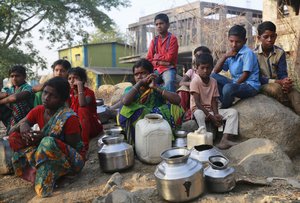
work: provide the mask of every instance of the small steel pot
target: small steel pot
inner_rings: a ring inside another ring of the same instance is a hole
[[[209,157],[209,162],[210,166],[205,169],[204,172],[206,185],[209,191],[219,193],[227,192],[232,190],[235,186],[236,185],[235,176],[235,171],[233,167],[228,167],[229,160],[223,156],[217,155],[218,156],[213,156]]]
[[[98,155],[100,165],[101,169],[105,172],[112,172],[124,170],[129,168],[133,166],[134,164],[134,156],[133,147],[130,145],[124,142],[122,137],[118,136],[108,136],[110,137],[105,137],[102,139],[103,145],[103,147],[99,150]]]

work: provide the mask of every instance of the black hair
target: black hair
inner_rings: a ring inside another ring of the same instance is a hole
[[[169,24],[169,19],[167,15],[163,13],[159,13],[161,14],[156,15],[154,19],[154,22],[159,19],[163,21],[168,24]]]
[[[274,32],[276,32],[276,25],[270,21],[266,21],[258,25],[257,31],[258,29],[258,33],[259,37],[261,35],[267,30]]]
[[[68,82],[65,78],[59,77],[55,77],[50,79],[45,83],[44,82],[43,89],[47,86],[49,86],[55,89],[60,98],[64,101],[66,101],[70,96],[70,86]]]
[[[200,51],[203,53],[211,54],[211,52],[209,48],[205,46],[201,46],[197,47],[194,51],[193,53],[195,56],[197,52]]]
[[[246,30],[243,26],[239,25],[233,25],[235,26],[231,27],[228,33],[228,37],[234,35],[232,36],[237,36],[241,38],[242,40],[246,39]]]
[[[68,71],[68,75],[72,74],[78,76],[81,80],[81,81],[85,83],[86,81],[87,83],[87,75],[86,70],[80,67],[76,67],[74,68],[70,68]]]
[[[141,59],[134,64],[132,69],[134,74],[135,67],[136,68],[141,67],[142,67],[148,71],[149,73],[153,73],[153,68],[154,70],[152,63],[146,59],[143,58]]]
[[[198,66],[202,64],[209,64],[212,69],[213,65],[213,59],[212,55],[207,53],[202,53],[204,54],[197,55],[195,59],[195,65]]]
[[[26,77],[26,68],[24,66],[20,65],[15,65],[9,69],[9,75],[10,77],[11,73],[17,72],[17,73],[21,74]]]
[[[57,65],[61,65],[64,69],[68,70],[72,67],[71,66],[70,62],[64,59],[60,59],[56,61],[51,65],[52,70],[53,69],[54,71],[54,69]]]

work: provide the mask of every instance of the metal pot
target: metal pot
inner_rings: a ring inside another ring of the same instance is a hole
[[[134,164],[134,156],[133,147],[130,145],[124,142],[122,137],[118,136],[108,136],[110,137],[105,137],[102,139],[103,145],[103,147],[99,150],[98,155],[100,165],[101,169],[105,172],[112,172],[124,170],[129,168],[133,166]]]
[[[175,134],[175,141],[173,141],[173,147],[186,147],[187,145],[187,132],[182,130],[178,130],[180,131],[176,131]]]
[[[173,148],[165,151],[160,155],[163,160],[156,168],[154,175],[155,175],[157,188],[159,195],[164,199],[168,201],[175,202],[181,202],[188,201],[194,199],[203,193],[204,188],[203,167],[201,163],[193,159],[189,158],[190,152],[185,148]]]
[[[217,155],[224,156],[217,148],[212,145],[208,145],[204,144],[206,145],[200,145],[194,146],[191,150],[191,155],[190,157],[199,161],[204,164],[209,163],[209,157],[212,156]]]
[[[214,192],[221,193],[230,191],[234,188],[236,184],[235,177],[235,171],[233,167],[228,167],[229,160],[223,156],[217,155],[218,156],[213,156],[209,157],[209,160],[210,166],[208,167],[204,170],[205,180],[207,187],[209,191]]]
[[[115,126],[117,127],[110,128],[112,129],[104,130],[104,135],[99,138],[98,141],[98,145],[100,148],[100,150],[103,146],[103,142],[102,139],[106,137],[113,137],[117,136],[118,138],[118,136],[122,138],[124,141],[124,133],[123,129],[119,126]]]

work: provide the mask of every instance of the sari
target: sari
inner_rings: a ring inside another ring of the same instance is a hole
[[[34,180],[35,190],[38,196],[46,197],[51,195],[56,181],[62,176],[69,174],[75,174],[81,171],[85,162],[83,157],[80,153],[83,149],[83,145],[82,141],[78,142],[75,148],[65,143],[65,136],[63,132],[64,126],[66,122],[71,116],[76,115],[72,110],[66,107],[61,107],[42,129],[45,136],[41,140],[37,145],[29,146],[14,152],[12,159],[13,167],[16,175],[28,180],[33,180],[29,178],[35,174]]]
[[[141,119],[143,119],[146,114],[153,113],[157,113],[163,116],[163,117],[169,124],[174,134],[175,131],[181,127],[182,121],[184,115],[184,111],[180,106],[168,103],[166,101],[159,92],[153,89],[148,89],[142,94],[139,93],[135,95],[135,101],[128,105],[123,105],[117,118],[119,126],[120,124],[125,131],[128,144],[134,144],[135,134],[135,124]],[[132,87],[126,87],[124,94],[128,93]]]

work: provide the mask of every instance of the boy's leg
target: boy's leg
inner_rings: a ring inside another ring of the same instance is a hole
[[[228,84],[224,85],[222,93],[223,93],[222,108],[227,108],[231,106],[234,100],[234,97],[237,97],[242,99],[255,96],[258,92],[259,91],[255,90],[252,86],[244,83],[242,84],[231,83],[233,84]]]
[[[174,68],[170,68],[172,69],[166,70],[166,71],[162,73],[162,77],[164,82],[164,86],[166,90],[172,92],[176,92],[175,84],[176,78],[176,69]]]
[[[291,102],[293,108],[296,114],[300,115],[300,92],[298,92],[294,87],[291,92],[288,95],[289,99]]]
[[[206,116],[205,114],[202,110],[198,109],[196,110],[195,110],[193,114],[199,127],[204,126],[206,130],[205,118]]]
[[[234,108],[230,108],[228,109],[219,109],[219,114],[224,118],[222,119],[226,121],[224,129],[224,133],[223,131],[224,134],[238,135],[238,114],[237,110],[233,109]]]
[[[281,85],[280,85],[276,83],[271,83],[263,85],[261,87],[261,92],[266,95],[276,99],[277,100],[282,103],[283,103],[284,99],[284,96]]]
[[[214,73],[212,73],[211,76],[213,78],[216,80],[217,80],[218,88],[220,96],[219,98],[222,103],[223,101],[223,93],[222,93],[224,85],[229,84],[227,83],[231,84],[232,82],[232,80],[222,75]]]
[[[224,132],[221,140],[217,147],[221,149],[227,149],[237,144],[238,143],[230,141],[230,136],[239,134],[238,133],[238,112],[234,109],[219,109],[219,114],[222,115],[223,119],[224,120],[226,121],[225,126]]]

